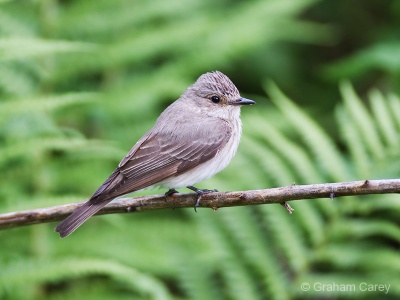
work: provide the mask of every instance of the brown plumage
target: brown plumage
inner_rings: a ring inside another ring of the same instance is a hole
[[[204,74],[177,100],[164,111],[157,120],[155,126],[142,137],[133,147],[120,163],[117,168],[92,196],[91,198],[57,226],[55,230],[63,237],[69,235],[84,222],[112,200],[123,195],[146,188],[157,186],[165,187],[170,189],[191,186],[211,176],[225,168],[235,153],[239,142],[241,133],[240,110],[240,105],[247,104],[252,104],[256,102],[241,97],[235,85],[220,71]]]

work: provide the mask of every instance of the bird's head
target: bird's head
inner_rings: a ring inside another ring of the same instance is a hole
[[[239,91],[229,78],[219,71],[205,73],[200,76],[194,84],[188,88],[184,95],[194,101],[194,103],[209,115],[218,115],[222,117],[231,113],[239,113],[241,107],[239,106],[255,104],[255,101],[241,97]]]

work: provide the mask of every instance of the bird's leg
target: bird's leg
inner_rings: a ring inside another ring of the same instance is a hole
[[[195,204],[194,207],[195,212],[197,212],[196,208],[197,208],[200,202],[201,197],[205,194],[211,193],[213,192],[217,192],[219,191],[215,189],[213,190],[203,189],[199,189],[193,186],[187,186],[187,188],[197,193],[197,199]]]

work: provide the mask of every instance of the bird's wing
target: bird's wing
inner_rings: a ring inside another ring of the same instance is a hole
[[[227,143],[231,136],[231,127],[224,121],[220,119],[209,119],[205,127],[203,122],[192,120],[184,124],[179,124],[179,130],[151,130],[138,141],[121,162],[118,167],[99,188],[90,199],[77,209],[68,217],[57,226],[55,230],[63,237],[68,236],[89,218],[97,212],[114,198],[158,183],[166,179],[190,170],[214,157]]]
[[[101,198],[102,194],[108,198],[112,198],[151,186],[160,182],[166,179],[183,173],[214,157],[227,143],[231,136],[231,129],[226,121],[219,119],[210,119],[206,126],[201,126],[202,122],[195,124],[189,122],[175,131],[163,131],[157,132],[151,131],[146,135],[130,150],[128,154],[121,162],[116,170],[109,178],[96,192],[91,198]]]

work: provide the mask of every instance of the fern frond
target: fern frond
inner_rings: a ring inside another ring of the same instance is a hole
[[[21,67],[12,63],[8,62],[2,62],[0,65],[0,90],[7,98],[7,96],[11,97],[15,96],[19,97],[29,95],[35,92],[36,86],[36,81],[27,69],[29,70],[28,66]]]
[[[377,158],[382,158],[383,154],[384,147],[374,124],[373,119],[367,109],[362,103],[358,96],[348,82],[341,82],[340,88],[345,106],[348,114],[354,121],[354,125],[355,125],[358,131],[365,142],[368,150],[373,156]]]
[[[242,151],[248,157],[252,157],[252,164],[256,164],[258,167],[253,170],[253,172],[257,172],[260,179],[261,178],[268,177],[277,186],[285,185],[289,185],[294,182],[288,181],[292,173],[290,168],[283,159],[278,156],[278,154],[270,150],[257,141],[252,139],[248,139],[247,137],[243,137],[243,143],[245,146]]]
[[[373,118],[376,122],[376,126],[379,130],[379,134],[385,142],[389,147],[399,147],[399,137],[398,131],[395,127],[395,121],[391,114],[389,104],[381,92],[375,89],[369,93],[369,97]]]
[[[113,146],[103,142],[97,141],[91,141],[79,138],[40,138],[21,142],[19,143],[13,143],[5,147],[0,150],[0,166],[16,159],[22,159],[26,161],[35,161],[39,157],[46,154],[49,151],[64,151],[76,156],[80,153],[83,155],[98,156],[100,157],[104,153],[106,157],[111,157],[118,160],[123,152],[116,149]]]
[[[387,216],[392,216],[392,219],[400,213],[400,203],[398,200],[398,195],[385,195],[384,200],[386,201],[375,201],[372,199],[369,201],[362,201],[358,203],[357,210],[358,213],[363,215],[366,217],[374,213],[381,214]]]
[[[221,216],[223,220],[223,226],[228,229],[233,238],[232,242],[233,246],[254,271],[255,275],[259,280],[265,295],[268,297],[279,299],[288,299],[289,295],[286,290],[287,280],[283,275],[282,268],[274,258],[272,250],[268,245],[265,234],[269,231],[264,231],[254,219],[255,215],[251,213],[252,209],[240,210],[236,208],[229,211],[222,211]],[[276,226],[277,224],[272,225]]]
[[[377,220],[342,220],[339,222],[335,222],[331,227],[330,234],[333,239],[345,240],[348,238],[357,239],[361,239],[378,237],[382,239],[386,239],[396,243],[400,243],[400,229],[396,225],[389,221],[381,220],[375,219]]]
[[[393,118],[393,120],[397,126],[396,125],[396,130],[399,131],[400,129],[400,97],[394,94],[390,94],[388,97],[388,106],[389,104],[391,114]]]
[[[10,264],[3,267],[0,276],[0,291],[2,294],[7,290],[14,286],[18,286],[28,282],[30,286],[35,283],[46,282],[50,282],[55,283],[66,278],[76,278],[94,275],[103,275],[108,276],[114,280],[123,283],[127,289],[153,297],[156,299],[170,299],[169,293],[163,284],[156,278],[142,273],[135,269],[114,261],[95,259],[89,259],[66,258],[46,261],[21,261],[15,264]]]
[[[246,127],[249,127],[248,132],[256,138],[261,140],[264,143],[268,143],[268,148],[272,147],[273,151],[280,154],[283,158],[294,170],[297,174],[293,180],[299,183],[311,183],[309,182],[317,183],[321,178],[312,161],[305,150],[291,140],[282,132],[276,129],[273,125],[269,123],[267,119],[255,114],[255,115],[245,119]],[[263,147],[267,149],[267,146]],[[282,181],[280,184],[284,184]]]
[[[388,277],[396,278],[396,274],[400,271],[400,259],[396,250],[387,249],[367,243],[358,242],[356,243],[348,243],[344,244],[338,243],[320,250],[315,253],[315,260],[331,265],[338,270],[346,270],[351,269],[355,271],[363,271],[360,275],[365,274],[365,276],[371,276],[376,270],[385,270],[387,278]]]
[[[280,111],[292,125],[292,127],[302,138],[314,156],[318,164],[327,175],[332,179],[336,181],[342,181],[348,179],[349,175],[346,164],[333,141],[323,129],[303,111],[287,98],[278,88],[274,83],[269,82],[265,89],[271,94],[271,99],[280,110]]]
[[[371,156],[363,143],[353,119],[349,115],[347,110],[340,105],[335,112],[335,116],[339,127],[341,139],[345,142],[349,152],[352,165],[352,169],[349,171],[354,174],[353,177],[356,178],[369,178],[372,170],[371,170],[373,162]]]
[[[0,51],[2,51],[2,55],[0,58],[0,60],[12,60],[24,58],[37,57],[63,52],[83,52],[92,51],[97,47],[93,44],[81,42],[61,41],[62,40],[54,41],[35,38],[12,38],[4,38],[0,39]]]
[[[68,106],[87,103],[95,100],[98,95],[96,93],[84,92],[79,93],[73,93],[43,97],[30,99],[18,100],[11,100],[4,102],[0,103],[0,117],[4,118],[8,116],[12,116],[18,113],[25,112],[30,112],[34,111],[41,112],[51,112],[58,109],[61,109]]]

